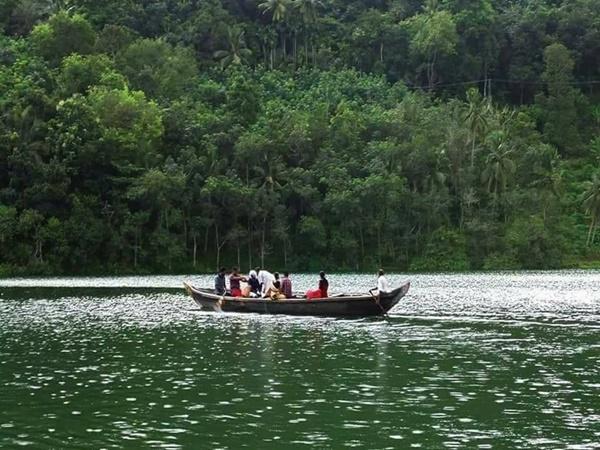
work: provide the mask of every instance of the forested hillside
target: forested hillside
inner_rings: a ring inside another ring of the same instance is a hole
[[[249,267],[260,263],[295,270],[372,270],[378,266],[401,270],[449,270],[584,267],[600,262],[600,236],[595,236],[600,210],[600,1],[596,0],[329,0],[64,0],[0,0],[0,274],[105,273],[207,271],[221,264]]]

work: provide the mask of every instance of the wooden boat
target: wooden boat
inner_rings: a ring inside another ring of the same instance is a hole
[[[212,289],[200,289],[188,284],[184,283],[186,291],[203,310],[219,312],[226,312],[293,315],[312,316],[345,317],[349,316],[360,317],[384,315],[396,305],[407,293],[410,287],[410,282],[388,293],[384,293],[378,298],[370,294],[354,295],[342,295],[320,299],[295,298],[280,300],[274,300],[259,298],[244,298],[216,295]]]

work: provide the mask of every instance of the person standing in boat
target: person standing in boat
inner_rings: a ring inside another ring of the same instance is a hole
[[[373,296],[376,289],[378,297],[381,293],[385,293],[390,292],[390,289],[388,281],[386,277],[385,278],[385,273],[383,269],[379,269],[378,274],[377,284],[377,288],[369,290],[369,291]]]
[[[242,281],[246,282],[246,278],[240,275],[238,267],[233,267],[232,272],[229,278],[230,286],[231,296],[236,297],[241,297],[242,295],[240,284]]]
[[[281,291],[283,295],[287,298],[291,298],[293,297],[292,288],[292,282],[289,276],[290,275],[288,271],[284,271],[284,275],[282,279],[281,280]]]
[[[222,267],[219,271],[214,280],[214,291],[216,295],[222,295],[222,296],[226,295],[227,291],[226,290],[226,277],[225,279],[226,272],[226,268]]]
[[[320,274],[319,285],[318,289],[309,290],[306,294],[306,299],[328,298],[328,292],[329,284],[324,271],[321,271]]]

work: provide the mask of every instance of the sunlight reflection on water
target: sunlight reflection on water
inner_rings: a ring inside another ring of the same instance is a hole
[[[410,277],[413,289],[388,318],[355,320],[204,313],[179,288],[184,278],[208,286],[212,277],[148,277],[23,280],[1,280],[0,286],[0,447],[34,446],[38,448],[127,447],[193,448],[277,448],[301,446],[379,448],[600,448],[600,343],[600,275],[596,272],[389,276],[395,285]],[[373,283],[373,277],[364,275],[331,275],[332,290],[363,291]],[[315,277],[297,274],[294,278],[298,289],[310,288]]]

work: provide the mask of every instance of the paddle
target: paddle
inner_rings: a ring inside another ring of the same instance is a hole
[[[375,289],[372,289],[368,291],[376,304],[378,305],[382,312],[384,317],[387,319],[389,319],[389,317],[387,313],[381,305],[379,300],[379,296],[376,297],[373,293],[373,290]]]

